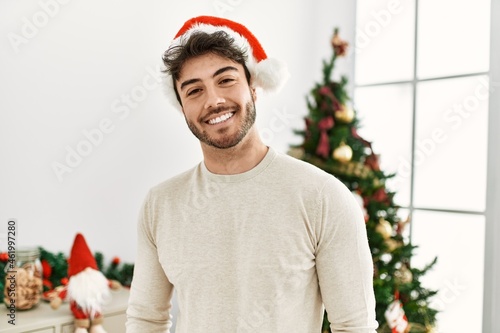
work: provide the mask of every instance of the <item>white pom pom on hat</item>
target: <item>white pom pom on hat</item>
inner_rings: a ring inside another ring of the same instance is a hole
[[[169,47],[169,49],[183,45],[194,32],[204,32],[210,34],[219,31],[223,31],[233,38],[235,45],[247,54],[247,58],[245,64],[249,71],[251,76],[251,86],[255,88],[260,88],[264,91],[271,92],[275,92],[280,90],[289,77],[289,73],[286,64],[276,59],[268,58],[266,53],[258,40],[244,25],[227,19],[211,16],[200,16],[187,20],[175,36]],[[174,88],[172,76],[168,72],[164,72],[162,79],[166,95],[172,104],[179,108],[181,107],[177,99]]]

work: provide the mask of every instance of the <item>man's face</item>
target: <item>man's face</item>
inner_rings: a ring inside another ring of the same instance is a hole
[[[182,102],[184,115],[189,128],[192,132],[203,144],[222,149],[233,147],[242,141],[255,122],[256,114],[253,93],[247,82],[244,71],[243,66],[228,59],[214,54],[207,54],[187,60],[182,68],[179,79],[176,83],[176,87]]]

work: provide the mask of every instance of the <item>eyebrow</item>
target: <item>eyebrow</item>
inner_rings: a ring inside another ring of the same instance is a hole
[[[238,69],[236,67],[232,66],[225,66],[227,67],[223,67],[214,72],[214,74],[212,75],[212,79],[213,78],[227,71],[238,71]],[[201,81],[201,79],[197,78],[193,78],[195,79],[190,79],[183,82],[182,83],[180,87],[180,90],[183,90],[185,86]]]

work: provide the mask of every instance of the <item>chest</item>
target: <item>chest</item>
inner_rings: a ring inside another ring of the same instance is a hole
[[[156,242],[160,261],[170,281],[176,286],[211,285],[216,284],[230,286],[250,276],[258,276],[266,281],[285,281],[287,277],[310,273],[314,268],[315,237],[311,225],[312,221],[306,205],[299,199],[295,199],[291,196],[271,203],[268,196],[273,194],[256,192],[236,193],[221,187],[194,197],[182,204],[172,205],[167,203],[168,209],[163,209],[161,214],[156,214]],[[199,206],[194,206],[192,202],[197,202]],[[253,280],[250,284],[259,282]]]

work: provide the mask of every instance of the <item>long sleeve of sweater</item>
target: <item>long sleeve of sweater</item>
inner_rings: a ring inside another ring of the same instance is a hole
[[[318,245],[316,253],[316,265],[322,300],[326,308],[333,333],[375,333],[378,325],[375,319],[375,303],[373,291],[373,265],[368,243],[365,222],[358,204],[346,187],[337,180],[332,178],[325,186],[321,194],[318,212],[318,219],[321,227],[317,229],[318,234]]]
[[[156,244],[156,240],[153,235],[151,219],[152,220],[154,213],[152,207],[151,198],[148,194],[141,211],[138,226],[138,234],[137,259],[134,268],[134,272],[132,285],[127,312],[126,333],[169,333],[172,324],[170,312],[172,307],[171,302],[173,291],[173,286],[166,276],[160,264]]]

